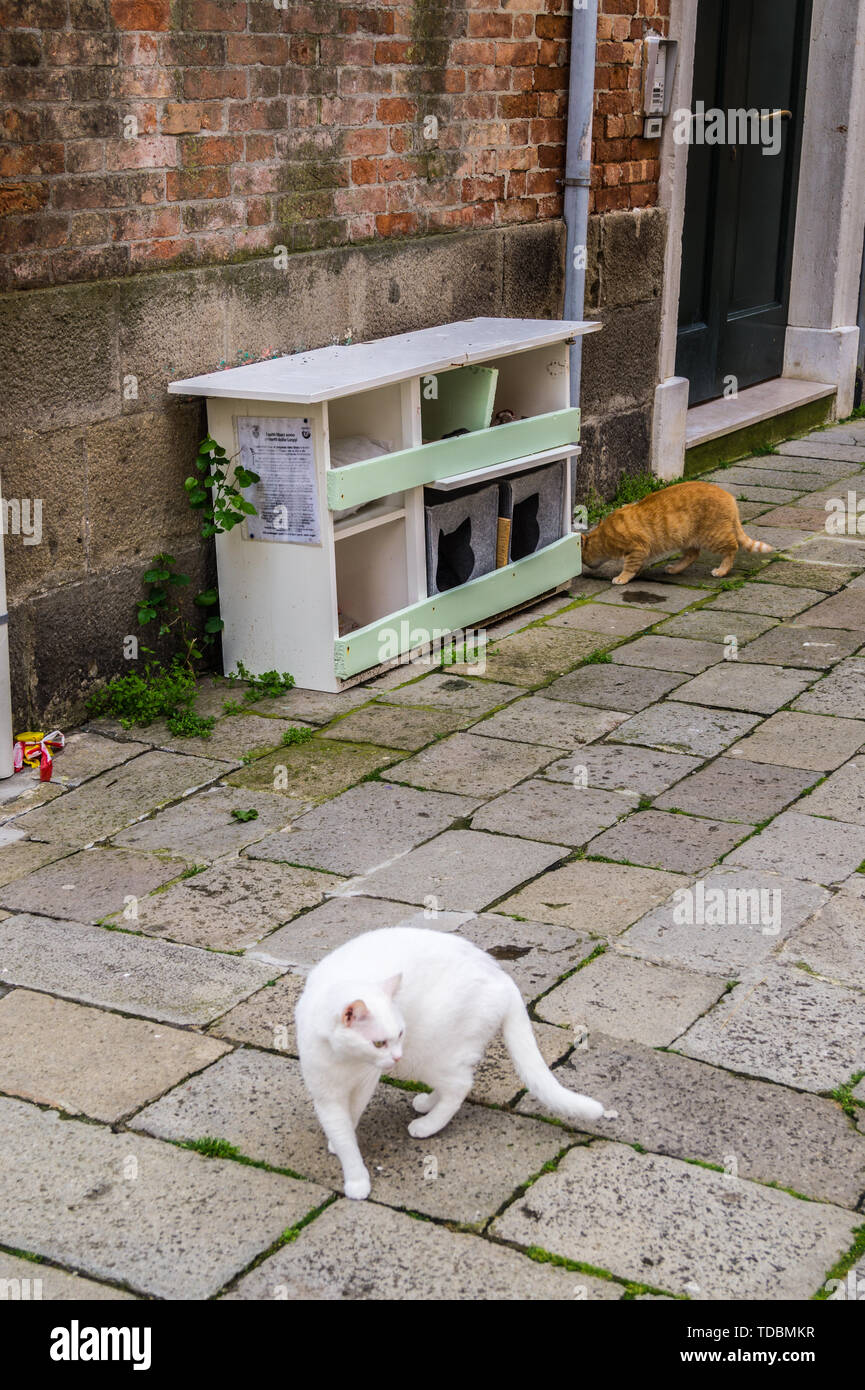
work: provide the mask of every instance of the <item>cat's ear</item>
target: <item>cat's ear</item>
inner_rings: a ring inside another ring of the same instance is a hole
[[[402,974],[397,974],[382,983],[381,988],[383,993],[392,1000],[400,986],[402,979]]]
[[[358,999],[347,1005],[343,1010],[341,1017],[342,1024],[347,1027],[362,1021],[368,1017],[369,1012],[363,1000]]]

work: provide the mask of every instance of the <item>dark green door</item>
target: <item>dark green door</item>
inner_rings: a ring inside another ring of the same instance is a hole
[[[732,377],[738,390],[782,374],[788,302],[811,0],[699,0],[692,105],[695,113],[701,101],[706,117],[692,128],[710,138],[720,132],[726,143],[691,142],[688,154],[676,372],[690,380],[689,405],[724,395]],[[765,122],[744,118],[747,111],[790,112]],[[720,124],[707,115],[711,110],[725,113]],[[762,153],[775,145],[777,153]]]

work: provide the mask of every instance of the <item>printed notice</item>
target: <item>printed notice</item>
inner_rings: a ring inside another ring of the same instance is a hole
[[[309,420],[273,417],[246,417],[236,420],[241,464],[259,475],[260,481],[243,490],[244,496],[256,507],[258,515],[248,517],[247,533],[250,540],[321,544],[321,538],[312,426]]]

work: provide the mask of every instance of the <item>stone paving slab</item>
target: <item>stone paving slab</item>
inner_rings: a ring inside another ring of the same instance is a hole
[[[822,600],[824,594],[822,590],[792,587],[788,585],[761,582],[758,587],[747,585],[731,591],[719,593],[700,613],[707,616],[715,610],[732,613],[734,623],[742,613],[763,615],[780,619],[792,617]]]
[[[500,904],[500,912],[606,936],[618,934],[652,907],[665,900],[676,887],[687,881],[672,873],[596,861],[578,860],[546,874]]]
[[[723,643],[732,635],[741,644],[760,636],[775,625],[775,619],[756,614],[716,612],[710,607],[686,612],[664,622],[658,632],[675,638],[703,639],[713,643]]]
[[[723,482],[718,479],[713,479],[719,487],[737,499],[765,502],[777,505],[781,503],[793,501],[804,490],[800,487],[768,486],[747,483]]]
[[[383,927],[409,924],[437,929],[453,930],[470,913],[438,914],[438,919],[427,919],[408,904],[357,895],[331,898],[309,912],[303,913],[250,949],[247,954],[254,959],[308,970],[326,954],[359,934]]]
[[[476,831],[459,830],[446,832],[403,856],[393,864],[373,871],[363,878],[363,891],[367,894],[425,906],[431,904],[443,910],[481,910],[562,858],[569,852],[568,847],[540,843],[533,840]]]
[[[624,1145],[598,1142],[570,1150],[554,1172],[543,1176],[491,1226],[493,1234],[525,1246],[538,1245],[565,1257],[698,1300],[760,1300],[809,1299],[821,1283],[827,1271],[852,1244],[855,1214],[825,1204],[802,1202],[784,1192],[744,1182],[732,1183],[728,1176],[663,1156],[643,1155]]]
[[[823,507],[793,504],[774,508],[762,515],[759,519],[760,526],[754,528],[758,538],[762,538],[762,528],[782,528],[796,532],[823,532],[827,513]],[[801,535],[797,539],[804,539]]]
[[[449,792],[481,798],[497,795],[529,776],[533,775],[555,758],[554,749],[533,744],[478,736],[472,733],[457,733],[404,761],[388,772],[388,780],[444,792]]]
[[[678,1054],[654,1050],[593,1032],[556,1072],[563,1085],[605,1098],[618,1115],[585,1125],[590,1132],[667,1155],[723,1166],[732,1184],[747,1179],[776,1184],[817,1199],[854,1209],[865,1186],[865,1142],[853,1132],[838,1103],[756,1080],[739,1077]],[[519,1102],[519,1113],[539,1113],[536,1101],[528,1095]]]
[[[0,847],[0,884],[6,885],[38,869],[44,865],[56,862],[72,853],[74,846],[63,844],[59,842],[42,842],[27,840],[18,840]]]
[[[606,643],[595,634],[586,634],[545,627],[522,629],[516,634],[489,646],[486,653],[484,676],[490,680],[527,688],[533,688],[542,685],[574,667],[580,660]],[[458,674],[468,669],[464,663],[455,663],[450,669]]]
[[[744,501],[740,500],[738,505],[740,520],[744,523],[759,517],[770,509],[770,504],[764,503]]]
[[[800,457],[863,463],[863,450],[861,444],[842,443],[828,437],[817,438],[813,434],[806,438],[786,441],[780,444],[777,451],[781,456]]]
[[[358,686],[333,693],[294,688],[282,695],[257,701],[254,706],[255,711],[264,715],[274,715],[302,723],[319,725],[328,723],[332,718],[365,704],[373,697],[374,692],[363,686]]]
[[[130,760],[140,754],[148,751],[149,745],[143,742],[131,742],[121,743],[96,733],[86,732],[73,732],[67,736],[65,746],[54,762],[52,782],[71,789],[99,774]]]
[[[860,634],[810,624],[812,610],[808,613],[809,624],[793,625],[782,624],[742,647],[740,651],[740,659],[753,663],[762,663],[815,670],[828,668],[854,651],[861,645],[862,639]]]
[[[20,1298],[47,1301],[136,1301],[135,1296],[123,1290],[107,1284],[102,1284],[43,1263],[35,1266],[33,1261],[13,1256],[0,1251],[0,1282],[7,1288],[10,1282],[19,1292],[8,1292],[5,1297],[16,1300]]]
[[[208,1023],[282,971],[277,967],[69,921],[61,923],[23,913],[0,921],[0,978],[6,982],[161,1021],[197,1025]]]
[[[776,815],[817,780],[819,773],[769,764],[753,763],[725,756],[717,759],[708,766],[690,774],[655,800],[655,807],[662,810],[678,810],[693,815],[711,814],[716,818],[755,824],[761,823]]]
[[[125,764],[103,773],[47,805],[27,813],[18,824],[29,834],[49,840],[85,845],[119,831],[168,802],[177,801],[213,781],[225,772],[225,764],[214,760],[151,750]]]
[[[852,718],[861,717],[865,712],[865,662],[860,658],[851,658],[840,663],[828,674],[794,702],[793,708],[798,711]]]
[[[161,937],[211,950],[241,950],[254,944],[304,909],[318,905],[327,893],[338,891],[345,880],[308,868],[258,861],[233,859],[214,866],[177,885],[140,901],[132,926],[150,936]]]
[[[564,783],[533,778],[485,805],[472,819],[472,828],[508,835],[527,835],[534,839],[574,847],[582,845],[633,809],[633,801],[617,793],[570,786]]]
[[[449,672],[432,673],[423,679],[387,692],[386,699],[389,704],[426,706],[455,712],[462,715],[479,717],[502,705],[520,697],[523,692],[513,686],[482,679],[467,679]]]
[[[235,1006],[209,1028],[208,1032],[211,1036],[293,1055],[297,1054],[295,1022],[295,1008],[305,985],[305,975],[289,973],[282,976]]]
[[[655,796],[700,766],[702,759],[663,752],[647,748],[602,744],[578,749],[567,758],[550,764],[542,773],[546,779],[568,782],[575,786],[597,787],[628,794],[636,799],[640,795]]]
[[[628,718],[628,712],[577,705],[561,700],[532,695],[516,701],[503,710],[473,726],[472,733],[482,736],[489,736],[539,744],[558,749],[570,749],[577,745],[602,737]]]
[[[799,559],[794,560],[775,560],[752,578],[756,584],[764,583],[774,586],[784,586],[832,593],[844,587],[859,571],[855,568],[845,568],[839,565],[830,567],[815,563],[806,563]]]
[[[726,980],[736,978],[774,953],[779,943],[829,900],[829,892],[820,886],[765,871],[721,868],[702,877],[694,886],[675,891],[670,900],[643,917],[618,939],[619,948],[643,958],[721,976]]]
[[[799,522],[797,526],[793,520],[786,524],[777,519],[771,524],[764,524],[764,518],[760,518],[758,524],[749,524],[748,530],[753,539],[762,541],[778,552],[790,552],[790,558],[796,558],[799,548],[806,544],[813,538],[812,533],[823,526],[819,520],[810,521],[815,513],[806,509],[798,509],[792,506],[788,509]]]
[[[417,708],[377,703],[367,705],[322,731],[321,738],[372,744],[414,751],[462,726],[465,721],[464,716],[450,710]]]
[[[35,873],[14,881],[0,890],[0,905],[12,911],[24,911],[94,923],[123,908],[128,899],[137,899],[184,873],[185,863],[181,860],[169,860],[155,856],[100,847],[89,851],[82,851],[60,861],[42,867]]]
[[[338,794],[370,774],[390,766],[401,758],[397,751],[374,746],[337,742],[316,738],[304,744],[282,748],[276,753],[258,759],[248,767],[231,774],[225,779],[228,785],[243,787],[253,791],[274,791],[302,801],[318,802]]]
[[[787,489],[794,487],[801,493],[809,488],[821,486],[826,479],[818,472],[797,470],[794,475],[790,470],[785,471],[780,467],[775,467],[764,458],[762,464],[751,461],[747,469],[738,464],[702,474],[701,480],[718,484],[736,485],[742,484],[759,486],[770,489]]]
[[[611,663],[587,665],[554,682],[544,693],[551,699],[568,701],[623,712],[635,712],[660,699],[683,682],[685,677],[681,672],[655,671],[640,667]]]
[[[817,672],[791,669],[736,660],[722,661],[676,690],[676,698],[680,701],[753,713],[770,714],[787,704],[817,679]]]
[[[112,1124],[191,1074],[211,1064],[227,1050],[227,1045],[200,1034],[135,1019],[17,988],[0,1001],[0,1092],[76,1114],[83,1114]],[[110,1059],[110,1065],[94,1066],[94,1059]]]
[[[668,1046],[718,1000],[725,990],[725,983],[717,978],[651,963],[609,950],[571,976],[537,1002],[535,1009],[538,1018],[580,1032],[597,1030],[609,1035],[654,1047]]]
[[[45,804],[63,795],[64,787],[58,782],[40,783],[37,770],[27,768],[0,783],[0,824],[8,825],[28,811]]]
[[[308,803],[269,792],[252,792],[240,787],[216,786],[205,790],[142,821],[113,837],[115,845],[158,853],[170,854],[194,864],[209,863],[226,855],[235,854],[246,846],[267,836],[268,832],[280,829],[308,809]],[[251,809],[257,810],[257,818],[247,821],[233,819],[233,811],[245,812]]]
[[[358,1127],[358,1141],[372,1180],[372,1200],[472,1225],[488,1219],[511,1193],[561,1150],[562,1131],[542,1122],[466,1103],[443,1131],[419,1142],[406,1132],[413,1115],[410,1092],[381,1083]],[[211,1135],[227,1140],[248,1156],[311,1178],[314,1182],[342,1193],[342,1174],[338,1160],[329,1151],[295,1060],[246,1049],[234,1052],[138,1114],[133,1127],[159,1137],[186,1141]],[[435,1160],[437,1179],[424,1178],[425,1158]]]
[[[781,445],[774,459],[774,466],[787,472],[814,473],[819,474],[824,481],[849,477],[851,472],[849,460],[838,460],[831,457],[824,457],[806,452],[794,452]],[[825,432],[818,435],[807,436],[802,440],[784,442],[802,445],[813,439],[822,444],[829,443],[849,443],[849,440],[838,438],[829,441]],[[737,467],[745,467],[749,465],[749,459],[737,462]]]
[[[355,787],[297,819],[288,830],[265,838],[248,849],[246,858],[306,865],[347,876],[360,875],[396,858],[469,815],[477,804],[477,799],[382,782],[371,782]]]
[[[769,718],[756,730],[730,751],[730,757],[740,757],[748,761],[766,763],[825,772],[833,770],[855,754],[865,743],[865,720],[834,718],[793,711],[780,711]]]
[[[646,745],[666,751],[698,755],[703,759],[717,755],[750,731],[759,721],[758,716],[667,700],[663,703],[644,710],[616,729],[608,738],[612,742]]]
[[[408,1301],[471,1300],[524,1301],[578,1299],[586,1301],[621,1299],[622,1285],[534,1261],[520,1253],[466,1233],[457,1233],[385,1207],[341,1199],[301,1231],[297,1240],[279,1250],[241,1280],[223,1301],[283,1299],[310,1301]]]
[[[865,589],[850,589],[827,598],[810,610],[807,616],[808,624],[832,629],[837,628],[861,633],[865,632]],[[806,618],[799,618],[796,625],[805,624]]]
[[[840,891],[787,941],[780,958],[781,963],[791,965],[802,963],[821,976],[861,990],[865,989],[865,899]]]
[[[850,539],[846,540],[823,535],[805,540],[797,547],[793,558],[796,562],[832,566],[838,568],[844,567],[845,574],[850,570],[859,574],[865,567],[865,544]]]
[[[187,738],[172,734],[164,721],[155,722],[148,730],[148,736],[158,748],[173,752],[219,759],[236,766],[246,757],[257,758],[280,747],[285,732],[303,727],[298,721],[290,721],[250,711],[233,715],[224,715],[217,719],[209,736],[205,738]]]
[[[568,609],[549,620],[548,627],[564,627],[587,633],[593,633],[616,638],[630,637],[652,625],[656,620],[650,613],[642,610],[630,610],[625,607],[616,608],[611,605],[589,602],[572,609]]]
[[[722,644],[697,640],[690,640],[664,634],[655,634],[638,638],[613,652],[611,656],[613,662],[633,667],[642,667],[665,671],[695,674],[724,659],[724,648]]]
[[[830,886],[846,878],[865,858],[865,827],[803,814],[795,810],[782,813],[770,825],[732,852],[726,863],[749,867],[773,869],[789,876],[807,879]]]
[[[61,1118],[20,1101],[0,1100],[0,1142],[4,1155],[0,1185],[2,1240],[8,1245],[37,1253],[100,1278],[117,1280],[142,1293],[169,1299],[207,1299],[272,1245],[283,1232],[321,1204],[327,1194],[322,1187],[226,1161],[217,1161],[127,1132],[114,1133],[100,1126]]]
[[[689,874],[697,873],[713,864],[749,834],[753,826],[710,819],[705,816],[676,815],[659,810],[651,809],[636,812],[625,821],[606,830],[588,843],[587,853],[622,862]]]
[[[859,992],[820,980],[797,968],[766,964],[744,978],[715,1008],[691,1026],[676,1044],[676,1051],[737,1072],[761,1077],[802,1090],[828,1092],[845,1083],[855,1071],[862,1069],[862,1049],[865,1036],[865,997]]]
[[[492,956],[514,980],[525,999],[531,1000],[548,989],[565,974],[583,962],[597,946],[597,941],[585,933],[577,933],[564,927],[524,920],[516,921],[511,917],[496,912],[470,916],[455,926],[456,932]],[[417,920],[416,925],[434,925]]]
[[[801,813],[834,819],[865,827],[865,759],[860,758],[841,767],[830,776],[796,807]]]
[[[697,588],[654,581],[638,577],[623,586],[606,586],[596,596],[596,601],[636,609],[647,609],[661,613],[676,613],[705,596],[705,591]]]

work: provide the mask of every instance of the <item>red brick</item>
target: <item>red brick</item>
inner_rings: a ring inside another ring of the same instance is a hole
[[[105,168],[110,171],[132,169],[148,169],[169,167],[176,164],[177,156],[177,141],[171,136],[145,137],[127,140],[107,141],[105,147]]]
[[[0,147],[0,177],[15,178],[24,175],[47,175],[61,173],[64,169],[64,148],[62,144],[32,145]]]
[[[228,128],[232,131],[281,130],[288,126],[288,111],[285,99],[262,101],[232,104],[229,110]]]
[[[217,31],[240,31],[245,29],[247,21],[247,5],[244,0],[183,0],[183,27],[192,30]]]
[[[206,232],[239,226],[243,223],[244,207],[242,202],[236,200],[223,202],[209,202],[203,205],[193,205],[183,208],[183,217],[184,229],[188,232]]]
[[[569,16],[549,15],[538,15],[535,21],[535,32],[539,38],[546,39],[554,38],[565,39],[570,39],[571,22]],[[598,38],[601,38],[601,27],[602,21],[599,16]]]
[[[69,142],[66,146],[66,169],[68,173],[84,173],[100,171],[104,165],[104,142],[100,140],[81,140]]]
[[[538,44],[532,40],[528,42],[499,43],[495,44],[495,65],[509,67],[533,66],[537,62]]]
[[[195,168],[236,163],[243,159],[244,149],[244,140],[241,135],[221,136],[192,137],[180,141],[182,165],[187,168]]]
[[[272,219],[272,213],[269,201],[265,198],[252,198],[247,201],[246,208],[247,226],[254,227],[269,224]]]
[[[137,268],[162,267],[167,265],[190,262],[194,258],[195,246],[193,239],[158,240],[134,243],[129,249],[131,264]]]
[[[500,202],[497,206],[497,220],[501,224],[535,221],[537,214],[537,201],[531,197]]]
[[[483,12],[481,13],[470,13],[468,17],[468,31],[469,37],[500,38],[509,38],[513,30],[513,16],[506,13],[497,13]]]
[[[182,75],[183,87],[183,95],[190,99],[244,98],[247,94],[247,73],[239,70],[225,70],[217,68],[199,67],[185,70]]]
[[[161,122],[161,129],[163,134],[177,135],[187,133],[196,133],[201,130],[202,120],[202,109],[200,105],[192,103],[185,104],[175,103],[166,103]]]
[[[176,236],[181,230],[181,211],[179,207],[157,208],[142,208],[138,207],[110,213],[111,238],[116,241],[130,241],[169,238]]]
[[[39,217],[0,217],[0,254],[7,254],[52,248],[63,245],[67,234],[67,219],[60,217],[43,215]]]
[[[110,241],[110,223],[109,214],[103,213],[90,212],[80,214],[72,218],[68,225],[68,242],[70,246],[96,245]]]
[[[228,170],[222,166],[203,169],[169,170],[166,179],[167,199],[172,202],[199,199],[224,198],[228,196],[230,191],[230,180]]]
[[[64,33],[51,33],[46,36],[45,57],[49,64],[60,66],[96,67],[101,66],[116,66],[119,61],[120,44],[118,35],[109,33],[97,35]]]
[[[378,182],[378,160],[363,158],[352,161],[351,166],[351,179],[354,184],[372,184]]]
[[[414,120],[417,113],[417,103],[403,98],[389,98],[379,102],[376,109],[376,118],[385,123],[396,123]]]
[[[275,141],[272,135],[251,134],[246,137],[246,161],[255,163],[275,159]]]
[[[171,0],[111,0],[110,8],[112,20],[117,29],[150,32],[168,30],[171,26]]]
[[[392,13],[378,9],[362,9],[341,9],[339,13],[338,26],[341,32],[348,34],[363,32],[384,35],[394,33],[394,17]]]
[[[376,217],[376,229],[380,235],[388,237],[393,236],[405,236],[410,235],[418,229],[418,218],[416,213],[409,212],[392,214],[383,214]]]
[[[375,63],[382,65],[409,63],[414,61],[411,43],[402,41],[381,41],[375,45],[374,58]]]
[[[254,36],[243,34],[230,34],[226,41],[226,59],[229,64],[250,65],[258,63],[268,65],[283,65],[288,61],[289,43],[286,38],[273,35]]]
[[[386,129],[379,127],[345,131],[341,144],[342,149],[345,154],[351,156],[372,156],[386,153],[388,141]]]

